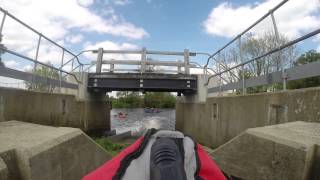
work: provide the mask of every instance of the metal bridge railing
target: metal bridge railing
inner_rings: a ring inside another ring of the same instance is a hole
[[[0,75],[4,76],[8,75],[9,77],[14,78],[31,81],[31,85],[33,88],[36,83],[39,83],[35,81],[43,78],[36,78],[35,71],[39,63],[41,65],[59,72],[59,78],[58,82],[60,89],[64,86],[70,88],[75,88],[75,86],[70,86],[70,84],[66,84],[63,79],[64,77],[68,75],[73,77],[78,84],[82,82],[75,76],[74,72],[78,69],[80,73],[83,69],[84,64],[79,61],[78,56],[41,33],[25,23],[7,11],[0,7],[0,10],[3,14],[2,20],[0,26],[0,36],[3,37],[3,30],[5,27],[5,22],[8,17],[12,19],[19,24],[35,33],[38,37],[37,45],[36,46],[36,50],[34,58],[31,58],[21,54],[13,50],[8,49],[0,45],[0,51],[2,51],[24,59],[33,63],[32,80],[28,77],[26,77],[18,76],[22,74],[14,70],[10,71],[7,67],[6,70],[7,74],[0,73]],[[49,65],[38,60],[39,56],[39,52],[41,45],[42,40],[45,40],[61,50],[61,62],[59,67],[54,67],[53,65]],[[65,53],[71,54],[72,58],[64,63]],[[72,66],[70,71],[63,70],[63,68],[68,65]],[[56,84],[58,83],[54,80],[49,81]],[[27,76],[29,75],[26,72],[25,74]],[[64,76],[61,74],[65,74]],[[4,69],[4,67],[1,68]]]
[[[247,93],[245,88],[282,82],[283,86],[283,90],[287,90],[286,89],[287,80],[291,80],[300,79],[308,77],[319,76],[320,74],[320,70],[315,69],[309,66],[288,69],[286,73],[286,71],[282,60],[280,60],[281,70],[280,72],[276,72],[262,76],[263,77],[256,77],[248,79],[245,78],[245,65],[257,61],[265,59],[261,59],[274,53],[278,53],[282,50],[295,44],[302,41],[314,36],[320,33],[320,29],[318,29],[305,35],[300,37],[285,44],[280,44],[279,33],[274,13],[276,11],[290,0],[284,0],[281,2],[260,18],[250,26],[218,50],[212,54],[207,54],[208,58],[206,63],[204,67],[204,72],[207,78],[206,81],[206,86],[208,85],[211,79],[218,76],[219,80],[218,86],[214,87],[208,89],[208,93],[220,92],[223,91],[237,89],[242,89],[243,94]],[[263,54],[253,58],[246,61],[243,59],[242,55],[241,40],[242,36],[251,30],[255,27],[261,22],[268,17],[272,18],[271,19],[277,46],[276,48],[272,49],[267,52]],[[239,54],[241,63],[240,63],[229,68],[219,61],[217,57],[222,51],[231,46],[230,45],[237,41],[239,42]],[[223,84],[222,82],[224,73],[234,73],[233,70],[237,68],[241,68],[242,72],[241,76],[241,80],[237,82]],[[210,60],[214,60],[218,65],[219,69],[215,74],[208,76],[207,71],[209,64]],[[314,63],[314,67],[320,67],[318,62]],[[288,72],[291,72],[290,76],[288,76]]]

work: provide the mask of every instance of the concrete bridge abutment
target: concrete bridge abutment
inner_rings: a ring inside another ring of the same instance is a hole
[[[89,131],[94,130],[92,131],[99,130],[110,130],[110,115],[111,103],[108,99],[105,92],[101,91],[89,91],[88,86],[88,73],[84,72],[82,72],[77,74],[78,80],[79,78],[82,83],[80,83],[78,89],[77,94],[75,94],[76,99],[78,102],[82,102],[84,105],[83,113],[83,117],[85,121],[83,122],[84,126],[84,130],[85,129]]]
[[[20,121],[52,126],[60,126],[80,128],[85,131],[104,130],[110,130],[110,103],[105,93],[95,92],[88,92],[86,82],[87,73],[81,73],[78,78],[83,81],[79,86],[79,90],[72,90],[67,92],[70,94],[64,94],[64,89],[61,94],[55,93],[50,93],[30,91],[21,89],[5,88],[0,88],[0,122],[5,121],[16,120]]]

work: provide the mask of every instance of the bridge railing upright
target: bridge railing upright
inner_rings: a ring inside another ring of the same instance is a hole
[[[281,52],[287,48],[291,47],[302,41],[315,36],[320,33],[320,28],[306,34],[293,40],[283,43],[280,39],[280,34],[274,13],[290,0],[283,0],[251,25],[215,52],[211,54],[207,54],[208,58],[204,67],[204,72],[206,75],[206,86],[208,86],[210,81],[215,78],[218,82],[218,86],[212,87],[208,87],[208,93],[220,93],[224,91],[237,90],[242,90],[242,94],[246,94],[246,88],[266,85],[270,85],[276,83],[281,83],[283,90],[287,90],[287,81],[301,79],[311,77],[320,76],[320,62],[315,62],[297,67],[286,68],[283,61],[280,57]],[[275,39],[275,44],[274,48],[270,49],[255,57],[248,59],[244,59],[241,39],[244,39],[245,34],[250,32],[254,28],[258,26],[257,25],[268,18],[270,18]],[[246,67],[251,63],[260,61],[266,61],[266,57],[278,53],[280,61],[280,68],[282,69],[271,73],[267,73],[257,77],[246,77]],[[223,51],[231,47],[234,43],[238,43],[237,46],[240,63],[235,64],[233,63],[227,64],[221,60],[220,56]],[[211,75],[207,73],[210,68],[209,64],[212,60],[217,67],[218,71]],[[228,76],[233,78],[237,76],[236,82],[228,80]],[[240,68],[239,72],[243,72],[237,74],[235,70]]]
[[[4,9],[0,7],[0,11],[3,15],[1,20],[0,29],[0,35],[1,41],[6,35],[3,30],[6,28],[5,23],[8,18],[15,23],[22,25],[22,27],[32,32],[37,38],[37,42],[34,55],[35,56],[31,57],[20,52],[16,49],[11,49],[6,47],[6,44],[2,42],[0,49],[1,54],[7,53],[17,57],[16,62],[22,59],[33,63],[32,72],[27,72],[8,68],[4,66],[0,66],[0,76],[16,79],[22,80],[31,84],[29,89],[33,90],[37,90],[36,88],[37,84],[42,84],[48,86],[54,87],[58,87],[61,93],[61,88],[77,89],[80,82],[82,81],[74,74],[77,72],[81,72],[86,64],[80,63],[78,56],[72,52],[48,37],[27,24],[16,17]],[[60,60],[60,64],[53,64],[45,62],[39,60],[39,55],[41,47],[44,43],[44,41],[55,47],[56,49],[60,50],[60,56],[56,57],[51,57],[56,60]],[[37,69],[39,65],[40,65],[58,73],[59,74],[57,79],[50,77],[45,77],[38,73],[37,74]],[[72,82],[67,82],[67,77],[72,79],[73,78]],[[68,54],[71,58],[66,60]]]
[[[190,68],[199,68],[198,64],[194,62],[190,62],[190,56],[196,56],[198,53],[189,52],[189,50],[185,48],[184,52],[160,51],[147,50],[145,47],[140,50],[106,50],[102,48],[97,49],[99,50],[92,50],[93,53],[97,54],[97,60],[92,62],[92,66],[96,65],[96,73],[101,73],[102,71],[113,72],[125,72],[148,73],[179,73],[190,74]],[[184,60],[172,61],[164,61],[156,60],[148,58],[148,55],[152,55],[175,56],[182,56]],[[138,58],[134,59],[115,59],[111,58],[107,59],[104,59],[104,54],[112,54],[123,55],[138,55]],[[134,65],[140,67],[135,69],[131,68],[115,68],[115,65],[128,65],[126,66]],[[176,67],[176,69],[149,69],[150,66],[156,67],[159,66]],[[109,65],[109,68],[102,68],[103,63]]]

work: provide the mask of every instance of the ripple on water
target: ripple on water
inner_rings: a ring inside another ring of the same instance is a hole
[[[133,134],[141,134],[147,129],[154,128],[159,129],[174,130],[175,128],[175,110],[173,109],[160,109],[160,113],[145,113],[143,108],[137,108],[133,109],[112,109],[111,112],[111,127],[112,129],[116,129],[118,135],[118,133],[120,133],[125,132],[130,130]],[[123,113],[127,114],[126,118],[120,118],[116,116],[119,112],[123,112]]]

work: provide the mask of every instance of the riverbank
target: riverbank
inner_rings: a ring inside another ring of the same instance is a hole
[[[120,143],[122,142],[113,142],[107,137],[103,137],[97,138],[93,137],[94,141],[102,147],[114,157],[115,156],[120,152],[130,145],[130,143],[126,142]]]

